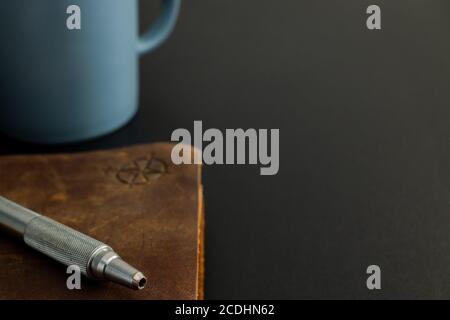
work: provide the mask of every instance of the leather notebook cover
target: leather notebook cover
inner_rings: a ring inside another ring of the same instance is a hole
[[[126,261],[146,274],[149,283],[144,290],[135,291],[110,282],[91,281],[82,276],[80,290],[67,290],[66,282],[70,274],[66,274],[66,267],[26,246],[22,240],[14,237],[0,228],[0,299],[201,299],[203,295],[203,204],[201,178],[201,167],[197,165],[173,166],[170,156],[173,145],[160,143],[112,150],[73,154],[12,156],[0,157],[0,195],[108,244]]]

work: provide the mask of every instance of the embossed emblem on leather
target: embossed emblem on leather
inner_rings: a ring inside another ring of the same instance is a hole
[[[131,163],[129,163],[121,167],[116,171],[115,175],[118,181],[122,183],[130,186],[143,185],[147,184],[159,178],[163,174],[167,173],[167,167],[165,163],[161,160],[153,157],[143,157],[135,160]],[[110,172],[113,170],[109,167],[106,172]]]

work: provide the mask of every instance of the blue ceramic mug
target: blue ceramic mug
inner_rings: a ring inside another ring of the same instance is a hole
[[[0,2],[0,104],[0,128],[7,134],[22,140],[41,143],[63,143],[80,141],[110,133],[123,125],[133,117],[138,108],[139,56],[156,48],[167,39],[174,27],[180,10],[181,0],[162,0],[161,14],[147,33],[139,38],[138,17],[139,0],[14,0]]]

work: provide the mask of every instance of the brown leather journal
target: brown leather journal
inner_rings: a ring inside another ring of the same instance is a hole
[[[80,231],[109,245],[126,261],[145,273],[149,281],[145,290],[135,291],[110,282],[93,281],[83,277],[80,290],[67,290],[66,280],[71,275],[66,273],[66,267],[26,246],[21,239],[15,238],[0,228],[0,299],[203,299],[203,236],[204,220],[200,165],[173,165],[170,157],[173,145],[160,143],[112,150],[72,154],[18,156],[0,157],[0,195]]]

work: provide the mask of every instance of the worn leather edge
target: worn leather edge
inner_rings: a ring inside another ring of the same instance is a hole
[[[196,300],[204,300],[204,290],[205,268],[205,253],[204,251],[205,247],[204,243],[205,239],[205,221],[204,198],[203,190],[202,173],[202,165],[199,165],[197,172],[198,194],[198,236],[197,265],[197,291]],[[193,152],[196,152],[195,147]]]
[[[204,206],[203,191],[203,187],[200,183],[199,188],[199,216],[198,220],[199,224],[198,229],[198,251],[197,255],[198,259],[198,267],[197,296],[197,300],[204,300],[204,290],[205,268],[205,251],[204,253],[205,245],[205,215]]]

